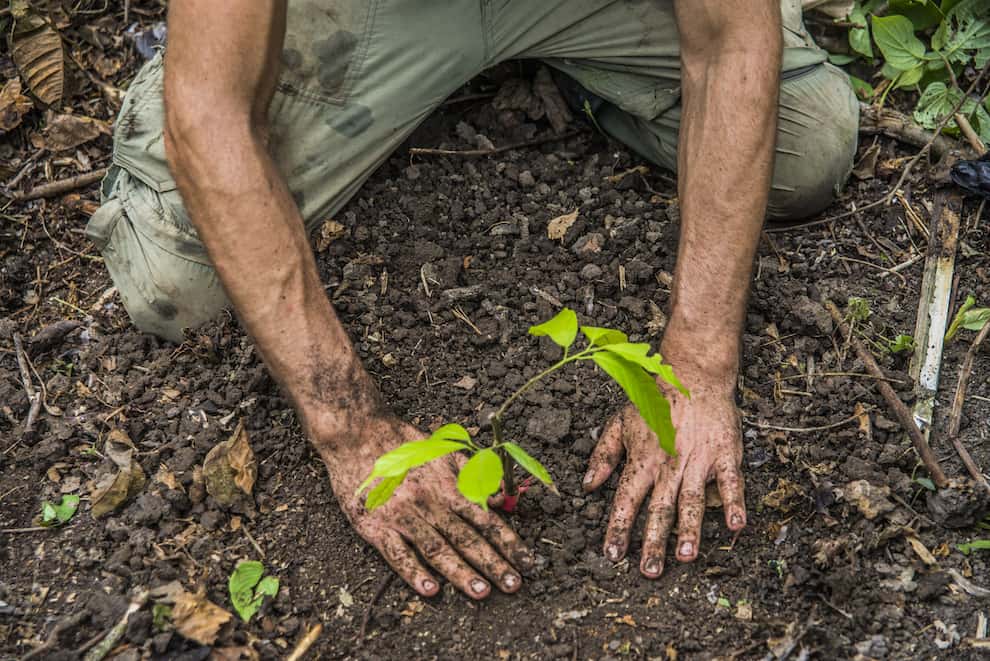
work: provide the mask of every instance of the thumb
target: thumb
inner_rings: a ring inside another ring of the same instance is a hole
[[[623,454],[622,436],[623,432],[622,421],[622,414],[620,413],[612,417],[604,429],[590,458],[588,470],[584,477],[582,485],[585,492],[593,491],[600,487],[609,477],[618,464]]]

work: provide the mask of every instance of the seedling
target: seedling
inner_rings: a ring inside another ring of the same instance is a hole
[[[42,526],[52,526],[64,524],[72,518],[77,510],[80,499],[78,495],[63,495],[59,504],[54,504],[46,500],[42,505],[41,513],[38,519],[38,523]]]
[[[953,319],[945,336],[945,340],[949,341],[957,334],[960,329],[964,329],[976,331],[980,331],[987,322],[990,321],[990,308],[975,308],[976,300],[972,295],[968,295],[966,300],[961,306]]]
[[[385,504],[412,469],[456,452],[466,453],[471,457],[460,470],[457,486],[463,496],[487,510],[489,498],[502,487],[505,498],[505,508],[511,511],[519,494],[527,486],[517,489],[513,475],[514,463],[556,492],[552,478],[544,466],[517,444],[506,439],[503,430],[504,417],[510,407],[519,397],[546,377],[569,364],[581,361],[592,361],[621,386],[648,426],[657,436],[661,448],[671,456],[675,455],[675,431],[672,423],[669,403],[661,391],[657,379],[663,381],[687,396],[688,392],[676,377],[671,366],[663,363],[660,354],[652,353],[648,343],[630,343],[625,333],[613,329],[579,325],[575,311],[564,307],[553,319],[529,328],[529,334],[538,337],[546,336],[564,350],[561,359],[529,380],[509,396],[491,417],[493,442],[487,447],[480,446],[464,427],[456,423],[443,425],[428,438],[406,443],[378,457],[371,473],[358,489],[358,494],[369,488],[375,480],[381,480],[368,493],[365,503],[367,509],[372,510]],[[575,353],[570,353],[580,329],[586,340],[586,346]]]
[[[279,587],[279,580],[271,575],[262,577],[264,570],[262,562],[245,560],[238,563],[229,579],[228,585],[232,604],[243,621],[247,622],[260,609],[264,596],[276,597]]]
[[[990,550],[990,539],[976,539],[967,543],[957,544],[956,548],[965,555],[969,555],[973,550]]]
[[[902,351],[913,351],[915,347],[915,341],[913,336],[905,334],[898,334],[893,340],[888,342],[888,348],[891,353],[898,353]]]

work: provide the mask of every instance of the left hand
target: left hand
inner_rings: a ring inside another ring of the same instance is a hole
[[[624,557],[628,549],[631,529],[641,505],[651,490],[640,568],[641,573],[648,578],[659,578],[664,568],[667,540],[677,519],[677,560],[692,562],[698,555],[705,504],[705,489],[708,482],[717,481],[723,503],[726,523],[730,530],[739,532],[746,524],[743,478],[741,473],[742,443],[740,417],[734,401],[734,373],[730,378],[678,371],[678,376],[691,392],[690,400],[666,387],[666,394],[671,403],[673,423],[677,431],[676,439],[677,457],[669,457],[660,447],[656,436],[646,425],[633,405],[629,404],[609,421],[591,457],[583,485],[586,491],[595,490],[608,479],[625,453],[626,462],[616,493],[604,544],[605,556],[614,563]]]

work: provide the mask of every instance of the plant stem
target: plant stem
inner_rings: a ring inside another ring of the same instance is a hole
[[[501,419],[496,415],[491,418],[492,426],[496,449],[502,461],[504,490],[505,496],[516,496],[516,486],[514,481],[513,468],[513,462],[510,456],[503,448],[499,447],[503,442],[503,437],[501,423]]]

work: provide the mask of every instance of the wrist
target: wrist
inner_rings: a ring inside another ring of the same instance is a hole
[[[680,331],[672,323],[665,334],[660,351],[664,361],[672,366],[676,375],[692,393],[703,391],[715,394],[725,394],[730,396],[735,392],[740,361],[740,342],[735,336],[725,336],[709,337],[707,333],[701,332]]]

